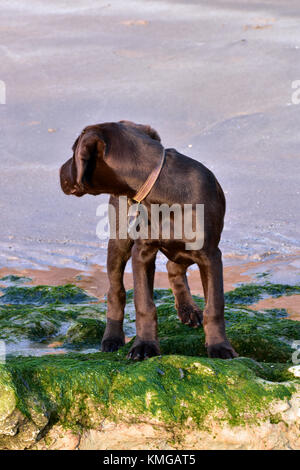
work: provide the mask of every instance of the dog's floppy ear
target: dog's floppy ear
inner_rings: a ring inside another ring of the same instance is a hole
[[[153,139],[158,141],[161,142],[161,139],[159,135],[155,129],[148,125],[138,124],[135,123],[130,121],[123,120],[119,122],[121,123],[130,126],[131,126],[139,130],[148,135]]]
[[[80,136],[78,136],[73,145],[72,148],[73,153],[75,153],[78,143]]]
[[[99,137],[95,135],[88,136],[84,136],[79,143],[79,138],[75,142],[73,147],[75,164],[76,170],[76,184],[79,189],[83,189],[84,181],[89,174],[91,174],[99,158],[103,158],[105,154],[105,142]]]

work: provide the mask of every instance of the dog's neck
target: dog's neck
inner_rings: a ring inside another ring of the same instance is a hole
[[[124,195],[137,202],[144,200],[155,186],[160,174],[164,163],[165,153],[163,146],[159,142],[141,134],[140,140],[135,133],[134,138],[129,134],[125,133],[116,145],[113,140],[108,157],[111,168],[115,173],[119,182],[115,185],[114,192],[115,196]]]
[[[151,191],[157,180],[158,179],[165,161],[165,149],[163,148],[161,159],[157,166],[152,170],[150,174],[146,180],[137,192],[132,199],[135,202],[141,203],[148,195]]]

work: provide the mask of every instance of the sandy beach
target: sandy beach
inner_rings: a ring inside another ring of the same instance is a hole
[[[99,122],[127,119],[152,125],[160,133],[164,146],[172,147],[202,162],[215,173],[223,188],[227,199],[227,210],[221,246],[226,264],[235,264],[236,258],[248,263],[296,253],[299,248],[299,141],[300,107],[292,101],[292,82],[299,79],[299,62],[300,46],[298,2],[278,0],[265,2],[231,1],[127,1],[100,2],[93,0],[62,1],[18,0],[1,2],[0,37],[0,79],[6,84],[6,101],[0,107],[0,176],[1,198],[0,267],[17,268],[46,268],[50,266],[83,270],[96,265],[105,266],[107,240],[99,240],[96,235],[98,205],[107,200],[107,196],[66,197],[59,188],[58,168],[70,155],[73,142],[84,126]],[[165,260],[159,256],[157,263],[159,271],[163,271]]]

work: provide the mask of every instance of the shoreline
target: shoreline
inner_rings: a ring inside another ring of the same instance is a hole
[[[294,284],[299,280],[300,266],[300,259],[299,254],[287,255],[261,261],[242,262],[240,259],[232,259],[232,264],[224,266],[224,291],[228,292],[243,283],[262,283],[266,282]],[[49,285],[74,284],[82,288],[92,295],[98,297],[101,302],[107,292],[109,286],[107,274],[104,267],[97,265],[92,265],[89,270],[82,270],[73,268],[48,266],[48,268],[34,269],[11,268],[5,267],[0,268],[0,278],[11,274],[31,278],[30,285]],[[256,304],[251,305],[252,309],[259,310],[277,308],[285,308],[289,314],[289,318],[296,320],[300,320],[300,295],[293,295],[276,298],[267,297],[261,300]],[[188,281],[192,294],[203,296],[203,291],[198,270],[193,267],[188,272]],[[169,284],[167,272],[156,270],[154,288],[169,288]],[[133,288],[132,272],[124,272],[124,283],[126,290]],[[0,288],[5,286],[0,280]]]

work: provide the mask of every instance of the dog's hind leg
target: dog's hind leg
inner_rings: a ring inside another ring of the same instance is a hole
[[[131,255],[131,250],[133,242],[129,239],[119,240],[110,239],[108,244],[107,267],[107,271],[110,285],[107,297],[107,323],[101,346],[101,350],[104,352],[110,352],[115,351],[125,344],[125,339],[123,330],[124,310],[126,302],[126,293],[123,282],[123,277],[126,264]]]
[[[202,324],[202,312],[193,299],[189,288],[186,273],[188,266],[176,263],[172,261],[168,261],[167,264],[168,276],[171,288],[175,297],[175,305],[177,310],[178,316],[182,323],[187,324],[192,327],[196,327]]]
[[[199,266],[204,290],[206,303],[203,316],[203,325],[205,333],[206,345],[209,357],[226,359],[236,357],[237,355],[226,336],[225,330],[224,307],[223,280],[222,256],[220,249],[210,252],[202,252],[200,258]]]

